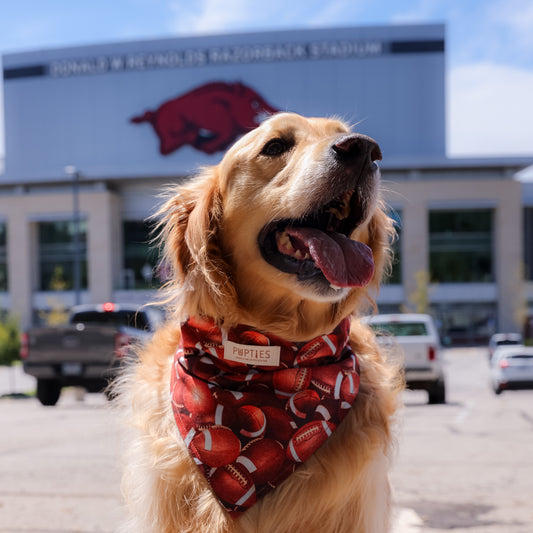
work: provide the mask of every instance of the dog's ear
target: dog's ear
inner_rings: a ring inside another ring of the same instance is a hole
[[[234,286],[231,279],[231,270],[219,245],[220,223],[223,211],[218,179],[218,167],[210,167],[188,182],[169,191],[167,200],[155,215],[158,220],[158,238],[163,251],[163,258],[169,278],[166,286],[172,299],[184,290],[188,292],[187,298],[181,298],[181,304],[187,303],[187,308],[180,310],[189,316],[198,314],[211,315],[217,308],[220,317],[220,310],[236,299]]]

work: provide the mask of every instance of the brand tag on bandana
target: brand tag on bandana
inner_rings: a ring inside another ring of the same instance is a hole
[[[228,360],[234,362],[257,366],[279,366],[280,360],[281,346],[269,346],[249,345],[239,344],[228,340],[224,342],[224,360]]]

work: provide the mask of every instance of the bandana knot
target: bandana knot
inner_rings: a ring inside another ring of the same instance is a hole
[[[359,363],[349,344],[350,319],[344,319],[332,333],[320,336],[307,342],[291,342],[242,325],[223,331],[210,318],[191,318],[181,326],[181,341],[175,354],[171,382],[171,400],[177,427],[192,456],[224,507],[236,518],[262,496],[279,485],[315,452],[335,430],[347,414],[357,395],[360,380]]]

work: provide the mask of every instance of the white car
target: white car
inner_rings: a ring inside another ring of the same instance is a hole
[[[367,317],[363,320],[376,332],[379,343],[390,348],[393,357],[402,357],[406,383],[409,389],[419,389],[428,391],[428,399],[430,404],[445,403],[446,399],[445,379],[443,370],[440,339],[434,322],[431,316],[426,314],[383,314]]]
[[[517,333],[496,333],[490,338],[489,343],[489,360],[491,360],[495,351],[499,346],[514,345],[523,345],[523,338],[521,334]]]
[[[500,394],[503,390],[510,389],[533,389],[533,347],[510,345],[497,348],[494,353],[491,362],[491,367],[490,372],[493,390],[496,394]]]

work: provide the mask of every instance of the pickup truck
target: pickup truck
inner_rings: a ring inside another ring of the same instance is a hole
[[[43,405],[52,406],[57,404],[63,386],[81,386],[92,392],[104,391],[108,384],[116,375],[122,363],[130,351],[133,343],[147,339],[162,320],[162,314],[157,308],[150,306],[141,307],[108,303],[97,305],[82,305],[73,307],[70,312],[68,325],[56,327],[50,326],[31,328],[21,336],[21,356],[24,372],[37,378],[37,397]]]
[[[406,314],[382,314],[369,317],[365,317],[364,321],[376,332],[378,342],[388,351],[389,357],[396,357],[402,359],[407,389],[427,390],[428,394],[428,403],[433,404],[440,404],[446,402],[446,393],[445,378],[443,370],[440,339],[434,321],[430,315],[405,313]]]

